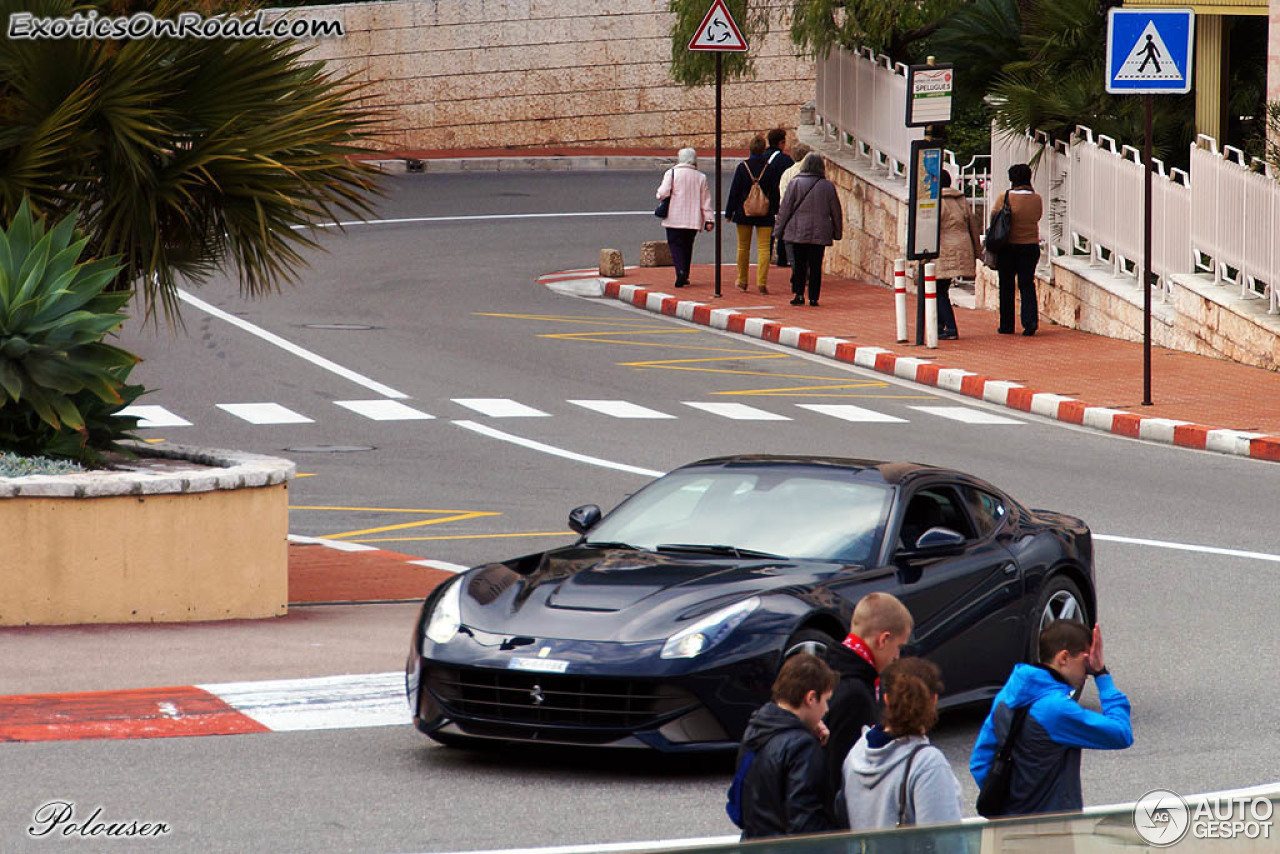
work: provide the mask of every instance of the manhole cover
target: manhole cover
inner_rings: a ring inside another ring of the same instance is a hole
[[[370,325],[349,323],[317,323],[313,324],[304,324],[305,328],[324,330],[351,331],[361,331],[374,329],[375,327]]]
[[[330,445],[316,445],[289,447],[282,449],[287,452],[306,453],[338,453],[361,452],[376,450],[375,446],[359,445],[343,445],[334,444]]]

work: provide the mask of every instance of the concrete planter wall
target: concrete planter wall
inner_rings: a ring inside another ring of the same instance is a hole
[[[0,625],[59,625],[93,623],[172,622],[279,616],[287,611],[287,483],[296,473],[293,462],[237,452],[139,443],[133,446],[140,456],[184,460],[213,468],[157,472],[91,472],[68,475],[0,478],[0,531],[5,543],[0,552]]]

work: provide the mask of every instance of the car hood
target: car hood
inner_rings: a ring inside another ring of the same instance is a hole
[[[807,561],[726,558],[591,547],[567,547],[506,563],[477,567],[461,579],[462,624],[482,631],[510,636],[632,642],[663,640],[695,618],[755,594],[811,587],[850,567],[843,564]]]

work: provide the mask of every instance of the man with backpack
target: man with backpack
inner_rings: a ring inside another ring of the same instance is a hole
[[[979,812],[987,816],[1079,811],[1083,806],[1080,765],[1083,749],[1125,749],[1133,744],[1129,700],[1116,688],[1104,661],[1101,631],[1096,625],[1092,632],[1079,620],[1055,620],[1042,631],[1039,640],[1039,664],[1018,664],[995,699],[972,752],[970,770],[980,788]],[[1090,675],[1096,680],[1102,713],[1081,707],[1075,699]]]
[[[786,660],[772,687],[772,700],[752,715],[739,752],[737,772],[729,792],[728,814],[743,830],[743,840],[799,834],[819,833],[835,829],[828,814],[827,771],[822,740],[827,735],[822,720],[827,711],[827,704],[839,678],[820,658],[809,653],[799,653]]]

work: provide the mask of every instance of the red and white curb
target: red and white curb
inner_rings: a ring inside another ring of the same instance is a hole
[[[1131,438],[1271,461],[1280,461],[1280,436],[1226,429],[1217,429],[1179,420],[1140,416],[1126,411],[1090,405],[1075,398],[1033,390],[1017,383],[993,379],[964,369],[941,367],[929,360],[899,356],[884,348],[858,345],[839,337],[823,336],[805,328],[786,325],[730,308],[720,308],[634,285],[627,285],[596,275],[602,287],[603,295],[648,311],[798,349],[924,385],[931,386],[1014,409]],[[552,274],[538,279],[544,284],[560,279],[591,278],[577,271],[570,274]]]
[[[79,693],[0,696],[0,742],[28,742],[74,740],[179,737],[375,727],[411,723],[403,672],[388,673]]]

